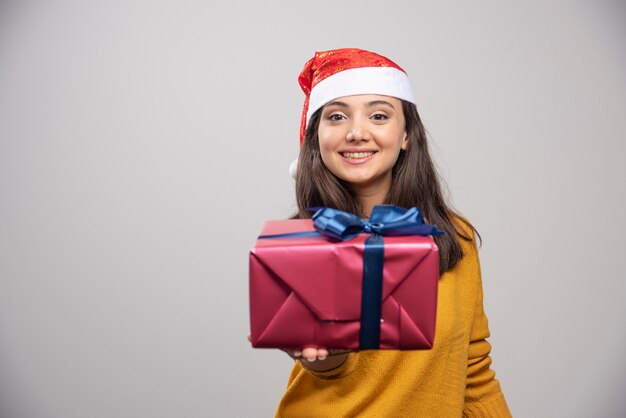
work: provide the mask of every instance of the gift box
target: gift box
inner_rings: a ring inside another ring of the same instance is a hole
[[[311,219],[268,221],[264,223],[261,234],[250,253],[249,268],[251,339],[253,347],[301,349],[305,346],[356,350],[361,349],[427,349],[432,347],[435,329],[439,259],[437,247],[431,236],[415,235],[416,231],[423,233],[442,233],[431,225],[424,225],[419,211],[406,215],[407,210],[388,206],[377,206],[368,223],[352,215],[330,209],[332,216],[320,215],[320,211]],[[388,222],[375,222],[377,208],[379,221],[382,216]],[[407,217],[414,223],[407,227]]]

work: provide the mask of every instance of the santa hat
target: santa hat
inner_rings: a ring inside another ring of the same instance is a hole
[[[329,102],[340,97],[363,94],[376,94],[394,97],[416,104],[406,72],[399,66],[389,59],[376,53],[354,48],[345,48],[314,53],[314,57],[307,62],[299,76],[298,81],[305,95],[300,132],[300,145],[302,145],[307,126],[313,113]],[[290,165],[289,172],[295,178],[297,160]]]

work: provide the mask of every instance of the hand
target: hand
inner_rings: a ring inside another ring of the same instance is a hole
[[[303,360],[310,364],[309,368],[319,368],[317,367],[311,367],[311,363],[312,363],[318,360],[323,364],[318,365],[322,371],[326,362],[331,366],[337,366],[344,362],[347,354],[353,350],[337,349],[330,349],[311,347],[306,347],[302,350],[288,349],[280,349],[285,352],[294,360]],[[249,334],[247,338],[251,342],[251,337]]]
[[[317,360],[324,360],[330,355],[329,350],[324,348],[306,347],[305,349],[299,350],[283,349],[287,354],[294,359],[301,359],[305,360],[309,362],[313,362]]]
[[[328,371],[336,368],[342,365],[347,360],[347,355],[351,350],[330,349],[310,347],[305,347],[302,351],[298,350],[291,350],[287,349],[283,350],[295,360],[299,360],[302,366],[313,371],[320,372]]]

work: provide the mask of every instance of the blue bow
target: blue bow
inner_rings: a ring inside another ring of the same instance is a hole
[[[376,205],[373,209],[369,220],[364,220],[353,214],[332,208],[311,208],[316,211],[312,218],[316,230],[323,235],[339,241],[343,241],[352,239],[361,233],[371,233],[389,236],[418,235],[439,235],[444,233],[434,225],[429,225],[424,223],[422,214],[419,209],[415,207],[408,209],[401,208],[393,205]]]

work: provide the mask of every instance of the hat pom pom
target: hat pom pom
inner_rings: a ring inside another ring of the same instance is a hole
[[[289,166],[289,172],[290,176],[294,179],[296,178],[297,171],[298,159],[296,159],[292,161]]]

